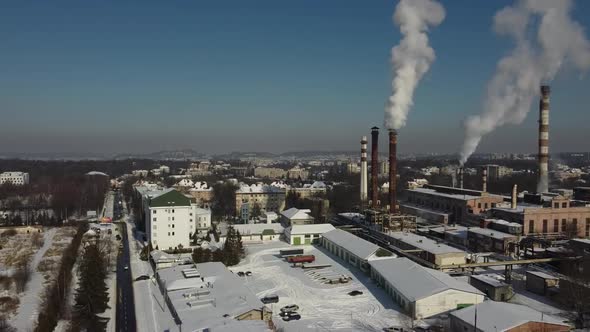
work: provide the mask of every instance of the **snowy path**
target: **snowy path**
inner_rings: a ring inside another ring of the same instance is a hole
[[[46,252],[51,246],[55,234],[57,230],[56,228],[51,228],[44,233],[44,245],[35,253],[30,266],[32,273],[32,279],[28,282],[26,290],[20,296],[20,304],[16,315],[12,317],[10,324],[15,327],[18,331],[26,331],[31,330],[35,323],[38,315],[37,308],[41,299],[40,296],[43,290],[43,285],[44,279],[43,274],[37,271],[37,267]]]

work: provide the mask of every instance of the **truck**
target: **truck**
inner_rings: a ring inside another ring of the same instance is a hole
[[[285,250],[280,250],[279,252],[280,256],[286,256],[301,255],[305,252],[304,251],[303,249],[287,249]]]
[[[313,255],[299,255],[295,256],[292,256],[287,258],[287,262],[296,264],[297,263],[311,263],[315,261],[315,256]]]

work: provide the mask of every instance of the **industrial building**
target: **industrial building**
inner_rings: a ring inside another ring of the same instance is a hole
[[[564,332],[570,330],[570,326],[565,323],[561,320],[533,309],[529,307],[515,304],[491,301],[486,301],[475,306],[470,306],[454,312],[450,313],[451,323],[451,331],[466,331],[489,332],[503,331],[508,332],[531,332],[535,331],[554,332]]]
[[[377,245],[360,238],[346,231],[338,229],[334,229],[334,230],[324,233],[320,242],[322,246],[332,253],[356,268],[358,268],[364,272],[369,272],[370,268],[369,261],[385,257],[390,257],[395,256],[387,250],[381,248]]]
[[[29,184],[29,173],[23,172],[2,172],[4,173],[0,173],[0,185],[2,184],[9,183],[16,186],[20,186]]]
[[[474,190],[432,185],[426,185],[422,188],[406,189],[406,196],[407,198],[405,203],[401,205],[401,210],[410,213],[414,210],[419,209],[422,211],[421,217],[437,222],[448,223],[478,223],[484,212],[503,204],[505,198],[503,196],[491,194],[487,192]]]
[[[480,303],[485,299],[483,293],[467,283],[457,280],[442,272],[423,267],[406,258],[395,258],[391,259],[373,260],[369,262],[372,277],[386,292],[408,315],[414,319],[426,318],[454,310],[465,305]]]
[[[331,231],[335,229],[331,224],[310,224],[308,225],[293,225],[286,228],[284,232],[285,239],[289,244],[294,245],[301,245],[306,244],[306,245],[319,242],[324,233]]]
[[[252,243],[270,241],[279,241],[283,236],[284,232],[284,228],[281,224],[275,223],[269,224],[236,224],[231,226],[239,232],[241,236],[244,243]],[[225,242],[226,233],[222,233],[220,236],[220,242]]]
[[[471,275],[469,281],[470,284],[482,292],[490,299],[494,301],[500,301],[504,302],[509,300],[513,296],[513,291],[511,285],[505,283],[500,281],[494,277],[498,275]]]
[[[191,331],[213,331],[224,328],[236,331],[262,331],[268,329],[268,323],[272,317],[272,311],[261,303],[260,299],[245,286],[242,279],[230,271],[220,262],[205,263],[188,265],[178,265],[157,270],[155,275],[158,285],[166,300],[167,309],[172,315],[176,322]]]
[[[406,232],[391,232],[387,234],[391,239],[390,244],[403,250],[411,250],[416,252],[411,253],[430,263],[438,266],[445,265],[451,265],[466,264],[466,252],[429,238],[412,233]]]
[[[586,206],[573,206],[572,201],[560,196],[551,199],[550,203],[545,205],[524,203],[517,206],[492,208],[491,213],[493,217],[516,223],[523,225],[523,235],[551,236],[556,237],[590,237],[590,207]]]
[[[485,228],[473,227],[468,229],[467,233],[468,247],[472,250],[478,252],[495,252],[507,255],[515,251],[515,249],[519,242],[519,237],[515,235],[505,233],[495,230]]]

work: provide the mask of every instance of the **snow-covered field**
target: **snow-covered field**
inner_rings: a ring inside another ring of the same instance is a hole
[[[286,331],[323,331],[327,330],[358,331],[380,331],[385,327],[397,325],[403,317],[398,306],[366,275],[318,248],[311,246],[296,246],[305,249],[305,254],[315,254],[317,264],[331,264],[330,270],[336,273],[350,276],[354,279],[347,284],[333,285],[323,284],[311,278],[310,274],[299,267],[293,267],[278,256],[280,249],[294,248],[283,242],[246,246],[247,256],[239,265],[230,268],[233,272],[251,271],[253,276],[245,277],[246,285],[260,297],[272,294],[279,295],[279,302],[270,306],[274,314],[273,320],[277,326],[282,327]],[[298,304],[301,320],[284,322],[278,314],[280,308],[291,304]],[[354,290],[363,291],[362,295],[352,297],[347,294]]]

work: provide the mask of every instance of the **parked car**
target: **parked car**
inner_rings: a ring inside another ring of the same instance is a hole
[[[301,318],[300,314],[296,313],[290,313],[282,318],[284,321],[297,320],[301,319]]]
[[[124,270],[128,270],[129,269],[128,265],[125,265],[124,268]]]
[[[299,311],[299,306],[294,304],[290,305],[288,305],[281,308],[280,311],[283,312],[287,313],[296,312],[298,309]]]
[[[138,277],[134,280],[137,281],[148,280],[151,278],[147,275],[142,275]]]
[[[363,293],[363,292],[358,290],[354,290],[350,292],[349,291],[348,295],[353,296],[362,295]]]
[[[241,277],[245,276],[245,273],[243,271],[239,271],[238,273],[237,271],[237,275]]]
[[[382,330],[385,332],[409,332],[409,330],[404,330],[404,328],[400,327],[387,327]]]
[[[271,296],[266,296],[261,299],[261,301],[265,304],[274,303],[278,303],[279,301],[279,297],[276,295],[269,295]]]
[[[252,272],[250,271],[246,271],[245,274],[247,276],[251,276],[252,274]]]

